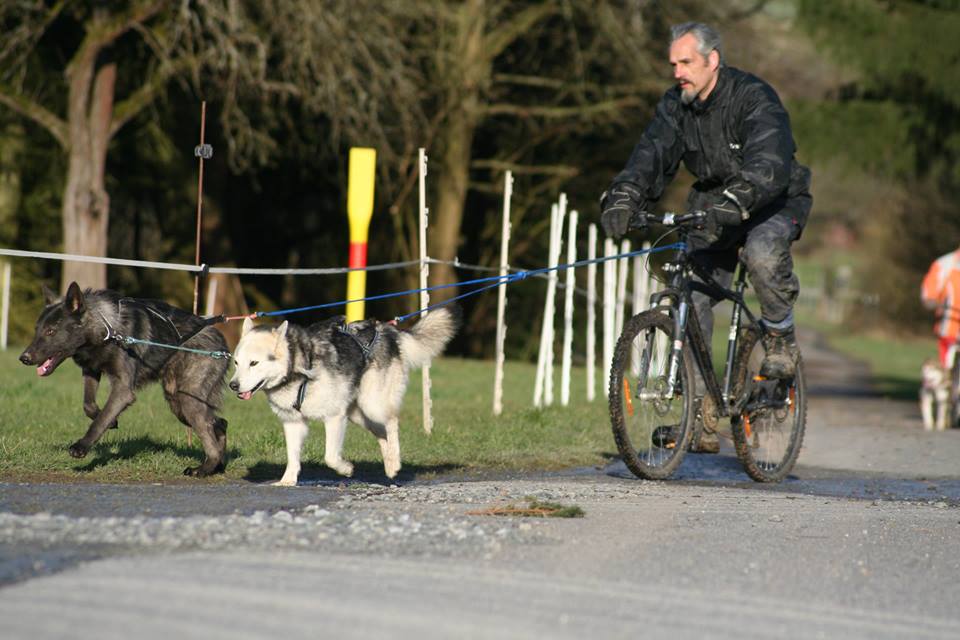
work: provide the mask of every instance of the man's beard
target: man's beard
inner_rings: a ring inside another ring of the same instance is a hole
[[[697,93],[693,87],[687,88],[681,88],[681,101],[683,105],[690,105],[697,97]]]

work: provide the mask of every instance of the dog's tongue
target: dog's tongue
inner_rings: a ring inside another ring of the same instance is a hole
[[[48,375],[52,372],[53,368],[53,357],[47,359],[37,368],[37,372],[38,376],[44,376]]]
[[[238,392],[238,397],[243,400],[249,400],[252,396],[253,392],[251,391],[247,391],[239,393]]]

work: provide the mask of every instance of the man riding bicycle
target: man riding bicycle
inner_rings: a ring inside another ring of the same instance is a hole
[[[730,287],[738,258],[744,262],[761,307],[766,355],[760,373],[769,378],[792,379],[798,355],[794,330],[793,306],[800,289],[790,254],[791,244],[799,238],[812,204],[809,169],[798,163],[788,115],[773,88],[757,77],[724,64],[719,33],[700,22],[673,26],[669,55],[677,85],[668,90],[657,105],[655,116],[636,145],[626,165],[601,198],[601,221],[606,233],[615,238],[647,226],[644,217],[638,215],[661,197],[667,184],[675,175],[681,161],[697,179],[687,199],[687,209],[707,212],[703,228],[690,234],[694,261],[723,286]],[[698,292],[693,299],[697,316],[709,342],[713,324],[712,308],[719,300]],[[698,451],[716,452],[719,446],[715,433],[702,435]],[[702,396],[703,382],[698,379],[697,392]]]
[[[960,248],[954,251],[939,257],[931,265],[923,280],[921,290],[921,299],[924,305],[935,310],[937,320],[934,330],[938,337],[940,363],[946,369],[952,365],[948,361],[950,348],[957,344],[960,333]]]

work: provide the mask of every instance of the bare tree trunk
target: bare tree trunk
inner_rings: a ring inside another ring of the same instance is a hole
[[[479,116],[479,91],[491,72],[491,61],[483,49],[485,22],[485,0],[470,0],[461,6],[458,21],[458,33],[454,50],[457,54],[458,63],[450,67],[451,77],[445,78],[453,94],[447,104],[455,105],[445,123],[438,139],[441,150],[440,168],[437,172],[437,215],[431,220],[429,250],[431,257],[450,262],[457,256],[464,206],[469,184],[469,171],[472,145]],[[431,284],[443,284],[456,282],[455,270],[449,265],[439,264],[431,267]],[[454,296],[457,290],[451,288],[436,291],[436,299],[445,299]]]
[[[97,51],[90,51],[88,55],[75,60],[67,72],[70,82],[68,114],[69,148],[69,161],[62,207],[64,253],[103,257],[107,256],[107,246],[109,215],[109,198],[104,185],[106,154],[110,133],[116,75],[116,64],[107,64],[97,72],[91,100],[90,87]],[[106,287],[106,265],[82,262],[64,262],[61,288],[64,292],[71,281],[75,281],[83,287],[102,288]]]
[[[24,128],[17,123],[5,124],[0,132],[0,242],[10,245],[17,233],[16,213],[21,197],[21,176],[19,164],[23,160],[19,157],[23,151],[25,140]]]

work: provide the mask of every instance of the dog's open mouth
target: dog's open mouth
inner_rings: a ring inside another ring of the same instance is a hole
[[[238,392],[237,395],[241,400],[249,400],[252,396],[264,383],[264,381],[260,381],[254,388],[248,391],[242,392]]]
[[[61,361],[59,354],[46,358],[36,369],[38,376],[43,377],[50,375],[57,367]]]

